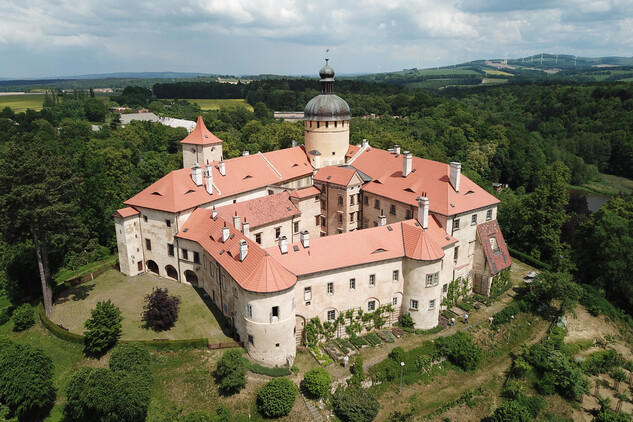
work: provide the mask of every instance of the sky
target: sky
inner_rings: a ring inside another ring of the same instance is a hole
[[[371,73],[451,65],[477,59],[519,58],[541,53],[566,54],[588,57],[611,56],[633,56],[633,0],[359,0],[355,1],[337,0],[171,0],[0,0],[0,78],[39,78],[115,72],[153,72],[168,71],[242,75],[270,73],[289,75],[316,75],[327,53],[333,68],[340,74]]]

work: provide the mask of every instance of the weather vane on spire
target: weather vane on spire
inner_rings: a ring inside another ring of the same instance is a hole
[[[329,48],[327,49],[326,50],[326,59],[325,57],[326,62],[330,59],[327,57],[330,50]]]

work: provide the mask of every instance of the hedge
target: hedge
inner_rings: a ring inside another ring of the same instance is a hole
[[[260,365],[256,363],[253,363],[244,357],[243,360],[247,370],[253,373],[264,375],[272,377],[280,377],[285,376],[292,375],[292,371],[286,367],[265,367]]]
[[[139,340],[119,340],[118,343],[138,343],[154,350],[168,350],[190,348],[206,348],[209,340],[205,338],[199,338],[197,339],[171,340],[167,339]],[[79,334],[73,333],[59,326],[49,319],[45,314],[43,304],[40,302],[38,309],[40,319],[45,327],[55,336],[63,340],[78,344],[84,344],[84,336]]]
[[[507,248],[510,253],[512,257],[513,256],[518,258],[523,262],[529,264],[533,266],[541,269],[550,271],[552,269],[551,265],[545,263],[529,255],[515,249],[508,247]]]

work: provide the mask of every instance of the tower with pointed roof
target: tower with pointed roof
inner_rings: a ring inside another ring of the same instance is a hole
[[[208,130],[205,125],[201,116],[199,116],[195,128],[186,138],[181,141],[183,154],[183,167],[188,168],[196,164],[204,165],[204,164],[222,160],[222,145],[223,141]]]
[[[320,71],[321,94],[309,101],[304,111],[305,147],[309,159],[313,167],[317,169],[330,165],[341,165],[345,163],[345,157],[349,144],[349,124],[351,117],[349,106],[343,99],[334,94],[334,78],[335,72],[326,59],[326,64]]]

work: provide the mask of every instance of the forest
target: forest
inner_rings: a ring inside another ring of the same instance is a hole
[[[633,260],[628,252],[633,245],[633,198],[620,195],[591,215],[582,199],[568,195],[567,188],[600,179],[606,173],[633,179],[633,86],[628,83],[561,84],[530,84],[448,89],[438,93],[373,82],[342,80],[335,85],[336,92],[347,101],[353,114],[350,143],[356,144],[367,138],[375,147],[390,148],[396,144],[418,156],[444,162],[461,161],[466,175],[502,200],[498,216],[508,243],[516,255],[549,270],[575,274],[577,280],[604,290],[606,296],[628,312],[633,312],[633,290],[627,276]],[[157,84],[152,89],[128,87],[118,96],[105,100],[81,93],[46,96],[43,110],[15,113],[8,107],[0,112],[0,206],[6,222],[0,228],[0,283],[13,301],[42,294],[42,279],[50,283],[56,272],[116,253],[112,214],[124,201],[182,163],[179,141],[186,136],[186,131],[140,121],[121,128],[107,106],[118,105],[147,108],[161,115],[195,120],[200,113],[209,129],[224,141],[225,157],[238,157],[243,151],[262,152],[288,147],[293,141],[303,142],[303,125],[273,120],[273,110],[302,110],[308,100],[319,93],[315,79],[276,79],[234,85],[196,82]],[[204,112],[184,98],[245,98],[254,108],[253,113],[241,107]],[[509,184],[509,188],[494,193],[492,183]]]

